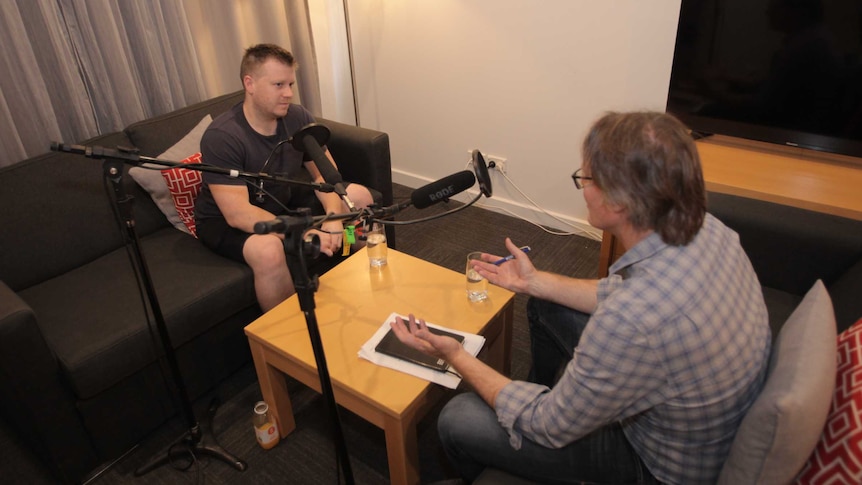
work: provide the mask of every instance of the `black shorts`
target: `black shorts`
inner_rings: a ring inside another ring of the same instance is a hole
[[[217,217],[203,219],[196,221],[196,231],[198,239],[207,247],[219,254],[239,262],[245,263],[243,248],[246,241],[252,234],[230,227],[224,218]],[[295,202],[291,199],[291,208],[306,207],[311,209],[313,215],[323,215],[325,210],[313,191],[307,191],[302,199]]]

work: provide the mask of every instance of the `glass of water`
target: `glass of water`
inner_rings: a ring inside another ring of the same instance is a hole
[[[379,267],[387,264],[387,241],[384,226],[376,222],[366,233],[366,245],[369,262],[371,267]]]
[[[488,281],[472,268],[471,260],[481,260],[481,252],[470,252],[467,257],[466,268],[465,272],[466,276],[466,290],[468,298],[471,302],[478,302],[486,300],[488,297],[487,291],[488,287]]]

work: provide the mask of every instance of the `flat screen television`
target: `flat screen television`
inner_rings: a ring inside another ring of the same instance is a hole
[[[666,111],[678,116],[695,134],[704,136],[716,134],[862,157],[862,0],[682,0]]]

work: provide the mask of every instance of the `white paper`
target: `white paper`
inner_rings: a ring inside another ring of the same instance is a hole
[[[406,373],[441,385],[454,390],[461,383],[461,378],[449,372],[441,372],[394,357],[376,352],[375,348],[390,329],[390,323],[395,321],[396,317],[401,316],[406,322],[409,317],[393,312],[375,333],[361,348],[358,353],[359,357],[370,361],[376,364]],[[484,345],[486,339],[482,336],[464,332],[426,322],[429,327],[437,328],[461,335],[465,337],[463,345],[466,351],[475,357]]]

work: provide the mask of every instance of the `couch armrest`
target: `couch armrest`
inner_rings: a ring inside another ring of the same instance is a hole
[[[0,398],[0,413],[36,453],[48,456],[44,462],[53,466],[52,472],[57,476],[75,480],[91,469],[98,460],[77,413],[71,392],[62,382],[57,361],[39,329],[33,309],[4,283],[0,280]],[[64,475],[72,469],[72,476]]]
[[[378,202],[384,206],[392,205],[393,200],[392,173],[388,133],[351,125],[320,118],[316,118],[318,122],[330,129],[330,138],[326,144],[332,155],[345,181],[356,182],[376,190],[382,194],[382,199]],[[395,242],[393,226],[387,226],[388,246],[394,248]]]

